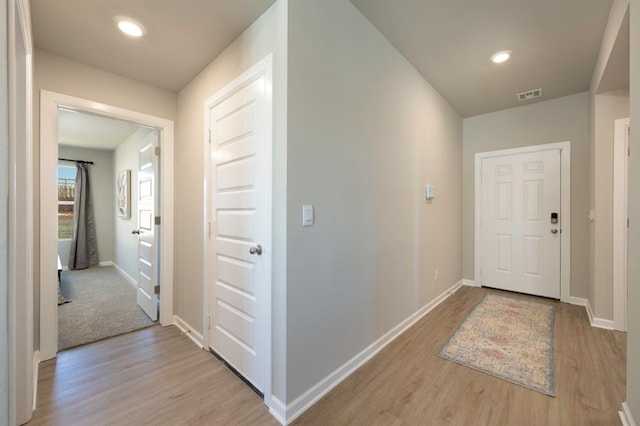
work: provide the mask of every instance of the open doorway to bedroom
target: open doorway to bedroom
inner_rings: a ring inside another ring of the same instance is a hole
[[[157,319],[157,296],[150,307],[145,294],[158,265],[153,252],[153,244],[140,245],[145,230],[151,231],[148,214],[154,215],[154,189],[145,170],[152,170],[153,158],[143,152],[153,153],[158,139],[158,129],[82,111],[60,107],[58,111],[57,222],[57,242],[59,269],[58,298],[58,350],[64,350],[153,325]],[[151,211],[141,209],[142,205],[152,205]],[[140,253],[146,253],[146,258],[140,258]]]
[[[40,126],[39,169],[40,191],[38,196],[40,229],[39,272],[40,283],[37,296],[39,307],[38,311],[40,355],[42,361],[54,358],[58,351],[58,312],[62,307],[58,305],[58,272],[62,265],[57,263],[58,243],[58,179],[59,153],[59,114],[64,110],[74,113],[88,113],[88,115],[120,120],[153,130],[146,135],[146,143],[136,147],[137,153],[131,166],[131,174],[124,173],[125,177],[135,175],[134,167],[142,178],[125,180],[132,196],[134,187],[140,188],[143,198],[143,208],[131,209],[129,226],[125,229],[139,242],[134,259],[140,264],[142,260],[158,259],[143,269],[144,275],[153,279],[143,279],[138,267],[138,288],[136,294],[136,303],[144,308],[145,312],[157,315],[161,325],[173,325],[173,266],[174,192],[174,123],[170,120],[110,105],[45,90],[40,90]],[[123,166],[123,170],[116,170],[116,159],[114,153],[112,182],[129,168]],[[116,190],[114,182],[108,198],[112,199],[116,208]],[[70,158],[74,166],[77,160],[91,161],[87,158]],[[114,216],[113,221],[123,223],[124,219]],[[153,193],[155,202],[149,202]]]

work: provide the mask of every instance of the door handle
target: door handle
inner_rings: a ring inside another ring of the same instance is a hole
[[[557,234],[558,233],[558,229],[551,229],[551,233],[553,234]]]
[[[131,233],[135,235],[138,235],[143,233],[144,232],[139,229],[136,230],[132,230]]]
[[[262,247],[259,244],[254,247],[250,247],[249,249],[249,253],[252,255],[261,255],[263,251]]]

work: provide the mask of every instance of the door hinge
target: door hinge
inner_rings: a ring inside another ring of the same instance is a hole
[[[154,221],[154,223],[157,227],[157,225],[161,225],[161,217],[159,216],[155,216]]]
[[[629,228],[630,221],[628,217],[627,220],[627,228]]]
[[[208,141],[210,145],[211,143],[211,129],[208,129]]]
[[[160,285],[155,285],[154,288],[154,293],[155,295],[159,295],[160,293]]]
[[[207,315],[207,329],[210,330],[211,328],[211,315]]]
[[[212,229],[211,222],[208,222],[208,236],[211,237]]]
[[[156,156],[160,156],[161,149],[159,148],[161,147],[155,147],[154,149],[154,153]]]

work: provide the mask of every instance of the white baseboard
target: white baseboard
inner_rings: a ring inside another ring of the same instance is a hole
[[[481,285],[475,281],[470,279],[463,279],[462,282],[463,285],[473,287],[481,287]]]
[[[138,289],[138,284],[136,280],[128,274],[118,265],[111,262],[111,266],[112,264],[120,274],[126,280],[136,289]]]
[[[588,299],[571,296],[568,296],[560,301],[565,302],[574,305],[582,306],[586,307],[588,303]]]
[[[608,320],[595,317],[593,313],[591,305],[587,298],[585,308],[586,308],[590,323],[592,327],[600,328],[610,330],[614,329],[612,320]]]
[[[112,261],[102,261],[104,262],[99,262],[99,266],[103,267],[108,266],[114,266],[114,262]]]
[[[33,358],[32,372],[33,388],[32,386],[33,392],[33,403],[32,408],[34,411],[36,410],[37,398],[38,383],[39,365],[41,361],[40,351],[34,351]]]
[[[286,425],[286,419],[285,421],[286,413],[286,407],[284,403],[272,394],[268,401],[265,395],[265,402],[269,408],[269,412],[281,425]]]
[[[409,328],[460,288],[463,284],[463,279],[438,296],[390,330],[381,337],[351,359],[331,373],[295,400],[286,406],[285,422],[282,424],[290,424],[321,398],[334,388],[375,355]]]
[[[185,321],[180,317],[178,315],[174,315],[174,325],[181,330],[183,335],[185,335],[191,339],[199,348],[204,349],[204,340],[203,336],[192,327]]]
[[[628,406],[627,402],[626,401],[622,403],[622,409],[623,410],[619,411],[619,416],[623,426],[637,426],[637,424],[634,419]]]
[[[594,317],[593,311],[589,300],[585,298],[581,298],[572,296],[570,296],[565,299],[561,301],[580,306],[584,306],[588,316],[590,323],[592,327],[600,328],[610,330],[614,330],[614,322],[610,320]]]

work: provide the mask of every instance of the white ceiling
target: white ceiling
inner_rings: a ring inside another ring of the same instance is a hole
[[[466,117],[522,105],[516,98],[516,93],[542,87],[544,96],[531,103],[588,90],[612,0],[350,0],[442,95],[462,116]],[[187,83],[272,4],[273,0],[31,0],[35,43],[37,48],[124,76],[177,92]],[[144,24],[149,34],[135,41],[117,32],[113,20],[114,15],[129,15]],[[512,59],[503,65],[492,64],[488,59],[491,54],[504,49],[513,50]],[[623,85],[621,73],[611,72],[618,78],[606,83],[611,87]]]
[[[31,0],[32,19],[35,44],[37,48],[98,68],[175,92],[181,89],[268,8],[276,0]],[[112,18],[118,15],[124,15],[135,19],[145,26],[147,34],[139,39],[129,38],[118,31]]]
[[[142,126],[128,122],[97,115],[76,111],[60,109],[58,115],[58,138],[59,144],[63,145],[96,149],[114,150],[138,129]]]
[[[544,100],[588,90],[612,0],[350,0],[418,70],[462,116],[466,117],[522,105],[516,98],[516,93],[542,88]],[[490,63],[489,56],[500,50],[513,50],[512,60],[500,65]]]

